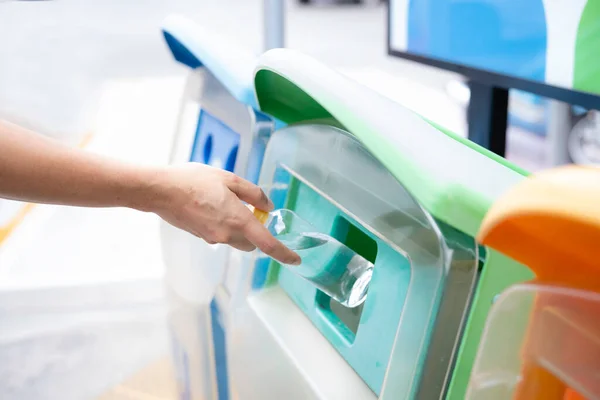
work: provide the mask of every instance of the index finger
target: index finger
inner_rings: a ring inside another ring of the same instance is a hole
[[[285,246],[270,233],[266,227],[259,222],[256,218],[253,217],[245,226],[243,232],[246,238],[264,253],[267,255],[284,264],[293,265],[299,265],[301,261],[300,256]]]
[[[228,188],[241,200],[246,202],[261,210],[269,211],[273,209],[273,205],[271,201],[260,187],[244,179],[232,174],[228,183],[227,184]]]

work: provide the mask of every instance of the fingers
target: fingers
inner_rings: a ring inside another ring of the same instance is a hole
[[[267,255],[284,264],[293,265],[299,265],[301,261],[300,257],[294,252],[289,249],[271,235],[271,233],[259,222],[255,218],[246,224],[243,231],[247,239]]]
[[[222,236],[216,235],[210,235],[204,236],[197,233],[193,233],[190,231],[193,235],[205,241],[208,245],[223,244],[228,245],[242,251],[246,252],[250,252],[256,249],[256,246],[246,239],[246,238],[241,232],[236,234],[229,235],[223,234]]]
[[[227,184],[228,188],[241,200],[246,202],[261,210],[270,211],[273,209],[273,204],[263,191],[262,189],[248,181],[232,174],[229,177]]]
[[[257,248],[253,244],[247,241],[243,242],[237,243],[231,243],[229,244],[230,246],[235,248],[238,250],[245,252],[251,252],[255,250]]]
[[[234,235],[231,239],[227,244],[239,250],[246,252],[250,252],[256,249],[256,246],[247,240],[245,236],[240,232],[240,233]]]

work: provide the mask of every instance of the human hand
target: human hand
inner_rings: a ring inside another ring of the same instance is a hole
[[[257,247],[267,255],[285,264],[300,264],[300,257],[273,237],[242,202],[244,201],[259,209],[269,211],[273,210],[273,204],[259,187],[227,171],[196,163],[189,163],[182,166],[173,166],[160,170],[152,187],[153,195],[149,197],[151,204],[146,210],[154,212],[167,222],[200,238],[210,244],[221,243],[229,245],[243,251],[252,251]]]

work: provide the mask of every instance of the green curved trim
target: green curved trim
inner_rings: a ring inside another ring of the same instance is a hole
[[[575,46],[574,66],[573,75],[573,89],[594,93],[600,93],[600,65],[598,62],[598,55],[600,51],[600,0],[588,0],[579,23]]]
[[[258,70],[255,76],[255,85],[257,96],[260,96],[259,103],[261,110],[289,124],[300,123],[312,120],[328,120],[335,119],[322,105],[292,82],[280,75],[263,70]]]
[[[263,101],[260,106],[262,110],[272,115],[278,115],[289,124],[314,123],[322,122],[345,130],[349,130],[331,115],[328,111],[305,92],[286,79],[279,75],[258,70],[255,77],[255,85],[260,88],[259,93]],[[426,118],[422,117],[426,122],[453,139],[524,176],[529,176],[529,172],[511,163],[504,158],[490,151]],[[261,88],[278,87],[278,90],[266,92]],[[299,108],[302,112],[298,113]]]
[[[477,151],[491,159],[520,174],[524,176],[529,176],[530,172],[513,164],[504,158],[494,153],[489,150],[482,147],[466,138],[462,137],[434,122],[423,117],[423,119],[438,130],[457,141],[474,150]]]
[[[524,177],[526,172],[471,142],[425,121],[420,117],[398,104],[357,83],[310,58],[292,50],[279,49],[266,52],[259,60],[255,78],[256,95],[261,110],[289,124],[300,123],[307,120],[325,119],[336,122],[347,131],[355,135],[376,158],[412,193],[422,206],[435,217],[468,234],[475,236],[483,217],[494,200],[506,190]]]

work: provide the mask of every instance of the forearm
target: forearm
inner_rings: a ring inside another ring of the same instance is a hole
[[[211,243],[226,243],[244,251],[250,251],[257,247],[270,256],[285,264],[299,265],[301,258],[272,236],[241,202],[245,201],[262,210],[270,210],[273,206],[263,191],[257,186],[228,172],[205,165],[191,163],[178,167],[150,168],[134,166],[68,147],[16,126],[0,121],[0,197],[33,202],[92,207],[127,207],[155,213],[176,227],[183,229]]]
[[[93,207],[114,207],[118,206],[145,209],[150,203],[161,200],[154,198],[159,192],[152,189],[160,172],[156,169],[133,166],[66,146],[12,124],[0,121],[0,197],[31,202]]]

